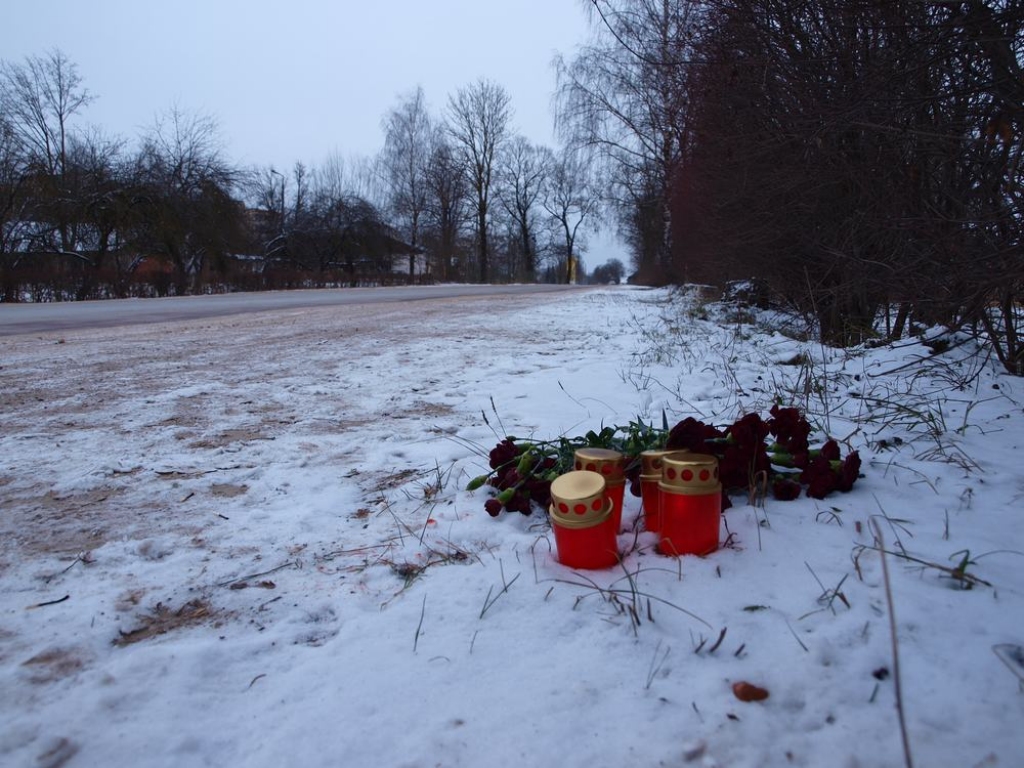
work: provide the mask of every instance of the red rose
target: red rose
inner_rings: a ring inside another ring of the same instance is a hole
[[[768,423],[770,432],[775,438],[780,447],[787,452],[794,455],[804,453],[808,450],[808,440],[811,430],[810,425],[797,408],[780,408],[776,404],[770,411],[772,418]]]
[[[544,507],[550,506],[551,501],[550,490],[551,482],[538,478],[533,478],[525,483],[524,487],[532,500]]]
[[[861,460],[857,451],[853,451],[846,457],[838,471],[837,489],[844,492],[850,491],[854,483],[858,478],[861,465]]]
[[[710,452],[706,443],[707,440],[719,438],[723,436],[721,432],[712,426],[703,423],[691,417],[687,417],[686,419],[678,423],[670,432],[666,442],[666,450],[678,450],[685,449],[700,453]]]
[[[841,455],[839,447],[835,440],[831,439],[825,443],[821,449],[821,456],[830,461],[838,461]]]
[[[768,426],[763,422],[758,414],[754,413],[745,416],[728,428],[727,433],[729,440],[722,454],[720,472],[723,484],[727,487],[745,489],[750,487],[761,472],[769,473],[771,465],[764,441],[768,433]]]
[[[735,443],[742,446],[751,448],[756,447],[763,447],[764,440],[769,432],[769,427],[760,417],[757,413],[751,413],[744,416],[727,429],[727,435],[732,437]]]
[[[532,505],[530,495],[523,490],[518,490],[505,505],[506,510],[510,512],[517,511],[524,515],[529,516],[532,512]]]
[[[783,501],[794,500],[798,498],[803,487],[798,482],[784,478],[779,478],[774,481],[772,485],[772,492],[775,499]]]
[[[510,439],[505,439],[500,442],[491,450],[489,455],[490,465],[491,469],[498,470],[516,462],[521,452],[519,448]]]
[[[812,460],[801,474],[799,481],[807,486],[807,495],[813,498],[822,499],[837,488],[838,476],[830,462],[824,455],[819,455]]]

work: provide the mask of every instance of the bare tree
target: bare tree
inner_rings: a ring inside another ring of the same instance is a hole
[[[603,265],[596,267],[591,275],[591,282],[602,284],[607,284],[611,283],[620,284],[625,274],[625,268],[621,261],[617,259],[611,259]]]
[[[24,155],[29,171],[50,194],[50,202],[66,201],[73,193],[66,187],[73,134],[71,123],[73,117],[93,100],[84,86],[75,66],[61,51],[55,49],[44,56],[29,56],[22,65],[0,61],[0,108]],[[72,221],[58,215],[50,217],[58,240],[52,249],[71,255],[80,249],[75,241]]]
[[[501,156],[499,197],[502,204],[512,221],[519,253],[522,257],[522,267],[520,277],[527,281],[535,280],[537,265],[535,219],[542,193],[553,162],[552,152],[545,147],[534,146],[525,137],[516,136],[510,142]]]
[[[463,157],[469,184],[475,199],[478,253],[478,279],[485,283],[489,277],[488,220],[497,153],[508,137],[512,113],[509,94],[499,85],[483,79],[460,90],[448,99],[448,129],[454,144]]]
[[[443,128],[435,128],[432,137],[432,145],[425,180],[428,191],[426,214],[434,242],[435,274],[442,280],[450,279],[455,271],[464,277],[464,270],[455,270],[459,239],[467,221],[469,193],[466,168],[458,154],[451,145],[447,130]]]
[[[349,173],[344,157],[337,152],[333,152],[320,165],[315,166],[311,174],[313,187],[316,195],[328,195],[334,197],[340,197],[349,187],[348,179]]]
[[[252,253],[261,255],[266,264],[288,259],[288,230],[289,226],[287,196],[288,178],[272,165],[253,168],[245,174],[241,183],[247,205],[252,206],[247,213],[247,230],[251,243]]]
[[[149,246],[169,259],[175,270],[178,292],[196,291],[199,287],[206,266],[223,266],[225,257],[239,245],[242,231],[241,208],[231,195],[239,174],[223,157],[216,121],[210,116],[185,111],[176,106],[158,118],[143,144],[141,159],[144,180],[149,191],[144,233]]]
[[[386,236],[387,228],[379,210],[371,202],[356,194],[348,192],[338,197],[315,195],[312,207],[310,225],[302,233],[302,247],[300,251],[303,267],[328,278],[333,273],[343,273],[348,286],[356,287],[363,280],[372,278],[377,279],[390,273],[392,252]]]
[[[264,283],[280,287],[295,287],[346,284],[352,286],[388,279],[396,246],[391,232],[378,206],[364,194],[374,186],[371,165],[363,159],[346,160],[335,152],[320,166],[309,169],[297,162],[289,179],[277,172],[265,172],[257,179],[255,199],[271,206],[284,202],[283,226],[279,235],[271,233],[267,241]],[[267,218],[275,224],[280,217],[271,209]]]
[[[305,164],[301,162],[296,162],[293,167],[292,178],[295,190],[292,208],[296,226],[300,226],[308,206],[311,192],[311,174]]]
[[[592,181],[586,156],[582,153],[566,147],[558,156],[552,166],[542,203],[544,208],[555,222],[564,244],[565,270],[565,283],[575,283],[578,278],[578,237],[584,221],[596,211],[599,201],[592,188]]]
[[[419,246],[421,221],[427,207],[428,184],[426,179],[431,149],[432,126],[422,87],[418,88],[388,112],[383,121],[385,143],[379,159],[379,166],[386,190],[390,210],[402,223],[402,228],[412,248],[409,257],[409,281],[414,281],[416,253]]]
[[[0,250],[7,250],[17,238],[21,256],[9,264],[29,258],[34,273],[47,276],[52,298],[93,298],[124,291],[122,264],[118,260],[116,274],[108,268],[111,255],[117,256],[131,227],[133,180],[130,163],[124,162],[122,141],[104,136],[98,129],[85,130],[72,126],[72,119],[92,101],[74,65],[62,52],[55,50],[43,56],[27,57],[23,64],[0,63],[0,114],[4,115],[0,129],[3,133],[4,217],[7,221]]]
[[[688,89],[689,63],[702,18],[702,3],[689,0],[589,0],[585,4],[591,11],[597,27],[594,40],[569,60],[558,57],[557,125],[565,142],[594,152],[606,169],[606,193],[616,205],[620,223],[634,247],[634,257],[641,272],[660,275],[672,273],[673,245],[672,206],[673,190],[680,162],[690,145],[690,101]]]
[[[125,154],[122,140],[107,138],[97,130],[89,133],[77,133],[70,142],[64,179],[65,198],[55,205],[57,221],[62,222],[68,233],[67,239],[76,249],[73,255],[82,267],[81,279],[76,291],[75,299],[102,298],[111,287],[117,295],[124,295],[126,279],[137,263],[134,255],[129,253],[128,236],[137,218],[138,210],[137,198],[138,184],[137,166]],[[113,259],[114,267],[108,270]]]
[[[27,184],[25,156],[21,149],[21,145],[12,127],[7,121],[4,113],[0,111],[0,282],[0,300],[10,302],[18,300],[18,281],[12,274],[24,251],[23,244],[29,234],[30,216],[28,212],[31,201],[27,191]]]
[[[272,165],[253,169],[248,175],[244,185],[249,199],[257,208],[272,215],[275,225],[275,229],[279,232],[284,229],[287,212],[287,191],[288,181],[287,177]]]
[[[0,62],[0,105],[10,127],[15,131],[30,161],[48,174],[62,176],[66,163],[71,131],[70,122],[72,117],[94,99],[83,86],[76,66],[60,51],[55,49],[46,55],[27,57],[23,65]]]

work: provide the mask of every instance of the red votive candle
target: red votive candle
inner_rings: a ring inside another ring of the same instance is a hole
[[[721,512],[721,488],[717,459],[712,455],[689,453],[663,457],[662,479],[659,483],[661,518],[660,538],[658,548],[661,553],[673,556],[689,554],[705,555],[718,549]]]
[[[612,519],[616,533],[622,529],[622,516],[625,486],[624,457],[620,452],[609,449],[597,448],[579,448],[574,453],[575,469],[581,471],[589,471],[599,473],[605,480],[606,485],[605,498],[612,504]]]
[[[583,569],[600,569],[615,566],[619,561],[617,546],[617,529],[613,526],[611,504],[605,497],[606,485],[603,477],[595,472],[583,471],[571,471],[560,476],[551,483],[552,506],[549,511],[559,562],[567,567]]]

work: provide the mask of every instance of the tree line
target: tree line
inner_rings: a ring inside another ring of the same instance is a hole
[[[1024,281],[1024,0],[580,0],[592,20],[590,41],[555,61],[558,149],[537,146],[514,132],[511,100],[501,85],[481,79],[449,95],[442,111],[431,111],[420,88],[400,98],[382,119],[383,147],[377,156],[348,164],[334,156],[319,167],[236,169],[223,157],[213,121],[172,109],[133,149],[72,123],[91,98],[70,62],[58,52],[3,65],[0,80],[0,266],[3,300],[48,292],[50,298],[124,294],[138,274],[172,292],[200,291],[226,281],[234,287],[279,287],[417,279],[501,281],[574,279],[588,223],[611,224],[630,250],[633,279],[646,284],[749,282],[761,296],[807,315],[824,341],[846,345],[940,326],[985,334],[1007,371],[1024,374],[1024,343],[1019,332]],[[610,264],[596,271],[599,280],[620,279],[624,267]]]
[[[376,156],[347,161],[335,154],[314,168],[298,161],[291,169],[235,167],[225,154],[215,119],[173,106],[133,144],[81,123],[92,98],[73,62],[58,51],[0,64],[0,300],[60,300],[215,291],[444,280],[473,281],[573,281],[584,245],[582,232],[597,210],[600,200],[589,164],[570,147],[557,150],[534,144],[514,132],[511,99],[502,86],[482,79],[454,92],[441,113],[431,113],[421,87],[400,98],[382,119],[383,147]],[[599,279],[622,279],[622,265],[606,265]]]
[[[641,278],[653,282],[753,280],[761,292],[813,318],[823,340],[846,345],[872,338],[880,326],[889,338],[936,325],[984,334],[1007,371],[1024,375],[1024,342],[1019,333],[1024,275],[1024,4],[1021,0],[585,0],[598,34],[574,56],[558,60],[560,127],[568,142],[599,157],[604,195],[632,249]]]

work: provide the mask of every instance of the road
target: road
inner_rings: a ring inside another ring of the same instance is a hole
[[[12,304],[0,303],[0,336],[178,321],[280,310],[347,305],[370,304],[548,292],[581,289],[576,286],[531,284],[527,285],[456,285],[329,289],[227,294],[141,299],[124,299],[96,301]]]

